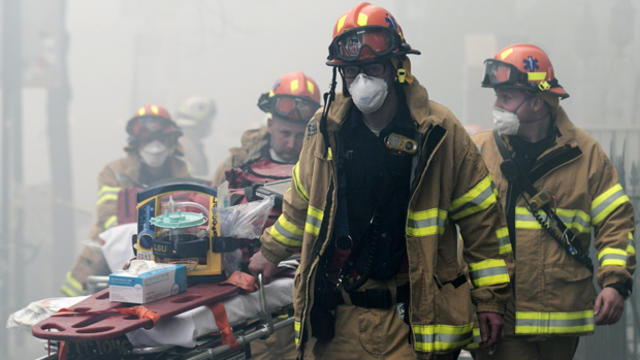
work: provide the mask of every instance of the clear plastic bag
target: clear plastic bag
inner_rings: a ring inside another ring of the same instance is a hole
[[[232,237],[246,239],[256,239],[260,237],[264,229],[265,223],[274,205],[275,201],[273,197],[269,197],[263,200],[254,201],[225,208],[218,208],[217,210],[220,226],[221,236],[226,237]]]
[[[223,237],[231,237],[241,239],[255,239],[259,238],[264,230],[265,223],[275,204],[275,199],[272,197],[267,197],[266,199],[217,209],[221,235]],[[223,261],[225,273],[228,275],[239,269],[242,261],[242,251],[238,249],[223,254]]]

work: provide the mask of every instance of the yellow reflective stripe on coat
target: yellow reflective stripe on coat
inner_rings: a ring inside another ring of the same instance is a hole
[[[584,211],[577,209],[566,209],[558,208],[554,210],[558,216],[567,227],[580,233],[590,233],[590,216]],[[542,229],[542,227],[530,211],[525,207],[517,206],[515,210],[515,227],[518,229]],[[541,210],[537,211],[540,217],[546,219],[547,215]]]
[[[106,201],[113,200],[117,200],[118,194],[121,189],[120,187],[116,187],[106,186],[107,185],[100,187],[97,198],[96,205],[100,205]]]
[[[452,202],[449,211],[451,219],[458,220],[486,209],[497,201],[497,191],[493,185],[490,175],[488,175],[466,193]]]
[[[594,314],[593,310],[586,310],[575,312],[524,312],[516,311],[516,315],[515,334],[553,334],[594,332]]]
[[[508,228],[504,227],[497,230],[496,231],[496,235],[498,239],[499,245],[499,254],[504,254],[512,252],[512,247],[510,242]]]
[[[426,236],[444,233],[447,216],[447,211],[440,209],[435,208],[431,209],[418,211],[409,211],[407,217],[407,225],[406,234],[409,236],[419,237],[420,236]]]
[[[323,211],[312,206],[308,206],[306,222],[305,226],[304,231],[312,234],[318,236],[323,217]]]
[[[628,197],[624,192],[622,187],[619,183],[615,185],[594,199],[591,206],[591,211],[592,223],[595,225],[599,223],[603,220],[617,208],[622,204],[630,201]]]
[[[627,254],[628,255],[626,250],[616,248],[606,247],[598,253],[598,258],[601,267],[604,266],[617,266],[626,267]]]
[[[453,325],[443,325],[439,324],[433,325],[412,325],[415,341],[414,347],[416,351],[428,352],[454,350],[472,341],[473,337],[472,331],[473,323],[457,326]]]
[[[304,200],[308,202],[309,198],[308,194],[302,185],[300,180],[298,166],[299,168],[299,162],[295,164],[295,165],[292,169],[292,179],[294,187],[294,188],[300,197]]]
[[[582,233],[589,233],[591,229],[591,225],[590,223],[591,217],[585,212],[581,210],[577,209],[567,209],[557,208],[556,213],[558,216],[568,228],[574,229]]]
[[[72,276],[71,272],[67,272],[65,279],[65,284],[61,286],[60,290],[66,295],[71,297],[83,295],[84,291],[82,284],[78,281]]]
[[[114,187],[105,185],[101,187],[100,188],[98,194],[99,195],[101,195],[106,192],[113,192],[117,193],[123,188],[119,187]]]
[[[505,261],[502,259],[489,259],[474,263],[469,263],[469,274],[473,284],[476,287],[495,285],[496,284],[509,283],[510,279],[508,273]]]
[[[631,255],[635,255],[636,251],[635,250],[635,244],[632,231],[631,233],[630,231],[628,234],[628,243],[626,251]]]
[[[62,285],[60,289],[60,291],[64,294],[69,297],[74,297],[84,295],[81,293],[77,293],[65,285]]]
[[[66,282],[69,284],[75,289],[82,292],[83,290],[83,285],[79,281],[74,278],[73,277],[70,271],[66,273]]]
[[[117,217],[116,215],[112,215],[105,221],[103,226],[105,230],[109,228],[117,223]]]
[[[300,330],[300,321],[294,320],[294,338],[296,346],[299,344]]]
[[[303,234],[303,229],[298,227],[292,223],[287,220],[283,214],[278,217],[278,218],[275,224],[271,227],[270,234],[275,240],[287,246],[301,246],[302,242]]]
[[[466,345],[465,349],[471,350],[478,349],[480,344],[482,340],[479,327],[474,327],[472,331],[473,337],[473,338],[472,342]]]

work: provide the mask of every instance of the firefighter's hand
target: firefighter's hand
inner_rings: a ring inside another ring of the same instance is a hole
[[[480,333],[482,341],[480,346],[483,348],[492,346],[492,345],[496,344],[500,336],[503,324],[503,319],[501,315],[497,313],[487,312],[480,312],[477,314],[479,323]]]
[[[273,275],[278,264],[274,264],[270,261],[264,257],[260,250],[251,257],[248,268],[251,273],[257,276],[259,273],[263,273],[263,279],[266,283],[270,282],[271,278]]]
[[[620,318],[624,309],[624,299],[616,289],[609,287],[605,287],[598,295],[595,302],[594,312],[597,317],[596,322],[597,325],[608,325],[616,323]]]

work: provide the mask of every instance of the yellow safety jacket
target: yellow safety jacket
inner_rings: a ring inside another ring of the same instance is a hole
[[[559,107],[555,123],[557,136],[554,144],[537,158],[532,170],[551,157],[544,157],[562,147],[577,147],[581,153],[574,158],[561,161],[551,168],[532,185],[539,191],[546,191],[555,197],[555,212],[576,236],[583,249],[589,250],[593,230],[599,267],[597,271],[597,279],[601,287],[616,283],[631,283],[635,262],[635,250],[633,244],[634,218],[632,206],[618,181],[616,170],[596,141],[571,123],[563,109]],[[545,230],[529,210],[521,194],[515,203],[515,247],[516,271],[514,291],[515,324],[505,324],[506,335],[586,334],[594,332],[594,314],[593,310],[595,295],[591,272],[583,265],[571,257]],[[508,182],[499,168],[503,160],[491,131],[477,134],[473,138],[480,150],[497,187],[502,204],[506,206]],[[507,148],[511,148],[508,137],[502,136]]]
[[[424,87],[415,80],[403,86],[410,113],[424,139],[412,172],[412,191],[407,211],[406,240],[409,269],[410,300],[409,315],[414,348],[419,357],[434,352],[448,352],[470,343],[473,337],[474,311],[503,313],[510,293],[508,269],[511,265],[511,248],[502,211],[497,202],[495,188],[478,151],[461,125],[447,108],[430,100]],[[327,120],[328,144],[319,130],[320,111],[309,123],[300,158],[292,172],[292,186],[285,195],[282,214],[273,226],[266,229],[261,239],[263,256],[275,263],[301,249],[301,262],[294,280],[294,303],[296,339],[299,353],[304,354],[304,344],[314,336],[310,316],[314,295],[319,259],[327,250],[334,227],[337,204],[337,166],[334,158],[337,134],[353,104],[350,98],[338,94],[330,109]],[[456,224],[464,239],[464,263],[458,260]],[[448,282],[468,271],[471,280],[456,288]]]
[[[140,185],[140,172],[141,162],[134,154],[130,154],[126,157],[116,160],[106,165],[98,177],[98,193],[96,203],[96,221],[91,228],[89,237],[94,246],[84,246],[80,253],[76,258],[70,271],[66,275],[65,282],[60,290],[67,296],[78,296],[84,294],[86,281],[89,275],[105,275],[110,273],[99,246],[102,242],[98,235],[113,226],[117,225],[117,201],[120,190],[126,188]],[[170,163],[170,177],[177,178],[190,178],[186,163],[175,157],[171,157],[166,160]]]

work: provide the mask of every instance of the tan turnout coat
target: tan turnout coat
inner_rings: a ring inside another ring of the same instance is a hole
[[[66,275],[65,281],[60,290],[68,296],[78,296],[84,294],[87,277],[91,275],[108,275],[109,270],[99,247],[102,243],[99,234],[113,226],[117,225],[117,201],[120,190],[135,186],[140,186],[140,169],[141,163],[135,154],[130,153],[125,157],[107,164],[98,177],[98,193],[96,203],[96,221],[92,226],[89,236],[93,246],[85,245],[77,256],[71,269]],[[175,157],[170,157],[166,160],[170,163],[170,177],[179,178],[190,178],[186,163]]]
[[[472,342],[473,333],[474,310],[502,313],[510,293],[508,269],[511,265],[511,252],[504,217],[497,202],[495,188],[478,151],[461,125],[447,108],[429,100],[426,90],[414,79],[411,84],[404,85],[407,104],[418,131],[424,135],[424,143],[416,160],[412,175],[414,180],[407,215],[406,236],[411,294],[409,311],[414,348],[418,355],[435,352],[447,352]],[[261,239],[263,255],[274,263],[301,249],[301,263],[295,277],[294,296],[296,338],[299,351],[304,352],[303,346],[313,335],[309,316],[314,297],[314,287],[319,259],[328,247],[327,235],[333,231],[337,206],[336,183],[336,162],[332,150],[336,148],[336,134],[353,104],[351,99],[338,94],[329,111],[327,125],[329,140],[328,150],[319,129],[320,111],[309,123],[299,162],[294,166],[291,189],[285,195],[282,214],[274,225],[266,230]],[[457,260],[457,234],[455,225],[459,226],[464,242],[464,264]],[[471,280],[455,289],[451,284],[438,286],[454,279],[468,270]],[[424,155],[429,146],[433,148],[428,157]]]
[[[230,155],[217,168],[212,181],[212,186],[218,186],[226,180],[225,172],[233,168],[239,167],[258,159],[264,156],[264,150],[269,144],[269,134],[266,125],[257,129],[251,129],[244,132],[241,138],[241,146],[232,148],[230,150]]]
[[[533,169],[551,152],[567,146],[579,148],[581,154],[554,167],[532,185],[539,191],[546,190],[555,196],[555,205],[557,213],[570,230],[575,233],[583,249],[589,249],[593,230],[598,259],[597,280],[601,287],[616,283],[630,282],[635,265],[635,250],[633,246],[634,217],[632,206],[619,183],[615,169],[597,142],[587,134],[573,125],[562,108],[558,108],[555,125],[557,130],[556,143],[539,156]],[[593,310],[595,295],[591,272],[567,253],[541,226],[527,208],[524,198],[520,195],[516,201],[515,216],[516,239],[515,243],[516,273],[514,290],[515,324],[505,324],[507,334],[525,335],[574,334],[592,333],[594,329],[594,314]],[[492,131],[476,134],[474,138],[489,169],[502,201],[505,206],[508,184],[499,167],[503,161],[492,133]],[[508,137],[502,137],[510,150]]]

